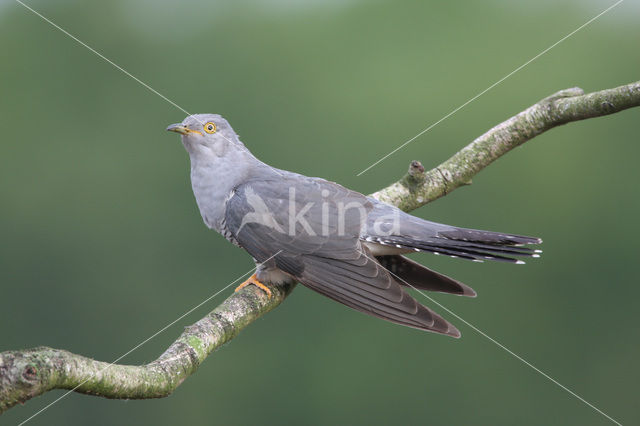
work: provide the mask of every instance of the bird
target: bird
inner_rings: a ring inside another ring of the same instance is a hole
[[[358,311],[404,326],[457,338],[461,335],[456,327],[430,308],[421,304],[407,292],[407,288],[475,297],[477,293],[466,284],[430,269],[406,257],[408,253],[425,252],[481,262],[487,260],[521,263],[520,257],[539,257],[541,252],[525,246],[542,242],[541,238],[457,227],[425,220],[409,214],[393,206],[330,181],[272,167],[255,157],[242,142],[227,120],[217,114],[191,114],[179,123],[168,126],[166,130],[178,133],[190,159],[190,178],[195,199],[204,223],[232,243],[248,252],[256,264],[255,273],[235,289],[239,291],[249,285],[256,285],[272,298],[270,285],[298,282],[306,287]]]

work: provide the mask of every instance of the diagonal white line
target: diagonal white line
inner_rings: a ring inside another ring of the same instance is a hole
[[[437,305],[487,339],[538,373],[588,406],[612,422],[620,426],[621,424],[588,401],[547,374],[543,371],[496,340],[478,328],[432,298],[425,293],[407,283],[407,285],[417,291],[426,298]]]
[[[69,37],[101,58],[123,73],[137,82],[147,89],[160,97],[175,107],[188,115],[192,115],[189,112],[141,80],[105,56],[70,33],[20,0],[14,0],[18,3]]]
[[[114,67],[169,103],[186,114],[191,115],[189,112],[123,68],[71,34],[20,0],[15,1],[32,12],[57,29],[110,64]],[[255,269],[255,267],[241,276],[182,315],[116,359],[102,370],[98,373],[101,373],[146,343],[189,314],[216,296]],[[87,379],[52,402],[19,424],[21,426],[59,401],[74,391],[85,383],[91,379]],[[279,252],[270,257],[267,261],[281,253]],[[225,139],[230,142],[232,142],[223,135],[219,134]]]
[[[192,114],[182,107],[152,87],[129,72],[102,54],[67,31],[43,15],[20,0],[14,0],[18,3],[60,31],[111,65],[153,93],[157,95],[170,104],[189,116]],[[232,144],[233,142],[221,133],[217,134]],[[278,170],[275,170],[278,175],[283,176]],[[200,122],[203,126],[206,123]]]
[[[116,363],[170,327],[221,293],[225,290],[256,269],[257,268],[253,268],[246,272],[217,292],[207,298],[187,311],[179,317],[165,326],[149,337],[144,340],[122,355],[117,358],[107,366],[95,373],[90,377],[62,395],[32,415],[17,425],[22,426],[23,425],[55,404],[73,392],[92,378],[97,374],[101,374]],[[279,254],[283,250],[281,250],[261,263],[265,263],[267,262]]]
[[[618,1],[565,36],[530,59],[482,91],[435,122],[375,162],[357,174],[358,177],[363,174],[395,153],[431,129],[457,112],[505,80],[558,45],[618,5],[625,0],[618,0]]]
[[[63,33],[104,60],[111,65],[146,88],[186,114],[193,115],[177,104],[117,64],[58,25],[34,9],[19,0],[14,0],[18,3]],[[178,318],[170,323],[116,359],[102,370],[98,371],[101,373],[146,343],[189,314],[222,292],[255,269],[253,268],[220,290],[186,312]],[[19,424],[21,426],[35,417],[77,389],[89,380],[89,378],[70,390]],[[280,251],[269,258],[265,262],[278,255]],[[223,135],[219,135],[231,143],[233,143]]]
[[[443,305],[425,293],[416,288],[388,269],[387,271],[397,279],[418,292],[423,296],[443,309],[484,337],[526,365],[582,402],[612,422],[620,426],[620,423],[585,399],[550,376],[543,371],[490,336]],[[371,260],[377,262],[361,250],[357,250],[362,254]]]

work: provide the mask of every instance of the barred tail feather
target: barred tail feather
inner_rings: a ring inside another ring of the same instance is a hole
[[[393,246],[400,249],[428,252],[482,262],[486,260],[500,261],[521,264],[525,262],[511,256],[524,257],[540,257],[541,250],[537,250],[527,247],[521,247],[525,244],[538,244],[542,242],[540,238],[493,232],[459,228],[442,230],[433,235],[422,237],[403,235],[396,235],[369,237],[372,241],[388,246]]]

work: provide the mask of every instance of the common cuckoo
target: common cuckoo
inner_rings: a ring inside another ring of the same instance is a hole
[[[455,337],[461,336],[458,329],[432,310],[420,304],[405,291],[404,287],[475,297],[476,293],[469,286],[425,267],[403,255],[412,252],[427,252],[477,261],[492,260],[516,263],[524,263],[512,257],[538,257],[539,251],[522,245],[541,243],[539,238],[455,227],[424,220],[408,214],[395,207],[348,189],[336,183],[271,167],[251,154],[225,119],[216,114],[197,114],[186,117],[182,122],[169,126],[167,130],[179,133],[190,158],[192,188],[205,225],[221,233],[228,241],[246,250],[254,259],[257,266],[256,273],[235,290],[254,284],[271,296],[268,284],[296,281],[317,292],[359,311],[402,325]]]

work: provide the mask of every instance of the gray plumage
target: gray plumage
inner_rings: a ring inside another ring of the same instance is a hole
[[[288,280],[297,281],[314,290],[359,311],[403,325],[456,337],[461,335],[456,328],[430,309],[420,304],[404,290],[403,286],[468,296],[477,295],[470,287],[410,260],[401,254],[422,251],[479,261],[492,260],[522,263],[512,256],[538,256],[538,251],[520,245],[541,243],[538,238],[460,228],[426,221],[403,212],[398,209],[324,179],[309,177],[271,167],[251,154],[225,119],[215,114],[196,114],[166,129],[182,134],[182,141],[190,156],[192,188],[205,224],[248,252],[258,264],[257,277],[262,283],[276,283]]]

